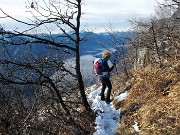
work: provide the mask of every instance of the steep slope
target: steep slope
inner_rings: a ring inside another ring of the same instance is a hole
[[[162,68],[150,65],[145,68],[142,68],[136,71],[133,71],[131,81],[130,79],[131,88],[127,97],[125,101],[120,103],[121,109],[121,122],[117,130],[117,135],[128,135],[132,134],[147,135],[180,135],[180,61],[175,61],[167,63]],[[138,130],[134,128],[135,122],[138,126]]]

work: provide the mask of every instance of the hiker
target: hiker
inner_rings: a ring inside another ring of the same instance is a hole
[[[111,101],[110,96],[112,88],[112,85],[110,79],[110,72],[113,70],[115,63],[113,63],[110,61],[111,53],[107,51],[102,53],[102,58],[100,59],[102,63],[102,71],[101,75],[99,74],[98,74],[101,82],[102,84],[101,94],[100,92],[101,99],[102,101],[106,101],[106,102],[108,105]],[[107,94],[105,99],[104,93],[107,86],[108,88]]]

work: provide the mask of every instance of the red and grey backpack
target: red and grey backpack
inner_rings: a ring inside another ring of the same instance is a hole
[[[102,75],[102,67],[103,63],[102,65],[102,59],[100,58],[99,58],[95,59],[95,61],[93,63],[93,65],[94,71],[96,75]]]
[[[98,75],[103,75],[102,71],[103,72],[104,72],[109,69],[107,62],[107,60],[103,58],[96,58],[94,62],[93,61],[93,66],[95,74]]]

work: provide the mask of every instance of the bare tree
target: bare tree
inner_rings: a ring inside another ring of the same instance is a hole
[[[12,42],[11,43],[11,44],[16,45],[29,44],[34,45],[38,43],[44,44],[52,46],[57,49],[61,48],[65,48],[63,52],[71,53],[75,55],[75,64],[76,74],[78,82],[78,86],[81,94],[82,100],[83,103],[85,108],[90,111],[90,109],[85,93],[84,86],[80,69],[80,60],[79,47],[80,43],[82,40],[80,36],[80,22],[82,11],[81,12],[81,7],[82,5],[81,0],[73,1],[66,0],[60,1],[59,0],[55,1],[51,0],[47,2],[44,0],[43,3],[33,3],[27,2],[27,7],[32,14],[33,14],[34,20],[31,20],[31,22],[25,22],[22,20],[18,20],[7,14],[1,9],[1,11],[5,16],[3,17],[8,18],[10,18],[18,22],[26,25],[29,27],[28,29],[23,31],[19,31],[18,29],[13,31],[0,31],[4,34],[9,35],[12,37],[29,37],[31,40],[22,41],[18,43]],[[40,31],[43,26],[49,33],[50,34],[44,36],[45,38],[40,37],[36,34],[32,34],[33,31]],[[52,24],[51,28],[52,27],[56,27],[59,31],[63,33],[64,34],[53,37],[52,32],[48,24]],[[67,42],[63,42],[62,38],[63,39],[66,39]],[[71,34],[69,33],[71,30]]]
[[[178,35],[180,31],[179,23],[178,18],[174,16],[179,10],[180,9],[176,8],[178,10],[171,10],[171,9],[173,5],[161,4],[160,6],[160,10],[156,10],[158,11],[156,15],[157,16],[152,17],[147,21],[136,21],[132,22],[135,24],[135,29],[136,37],[133,43],[136,49],[137,53],[136,57],[136,62],[141,61],[140,63],[144,66],[148,64],[149,63],[154,64],[152,63],[157,63],[161,66],[169,59],[175,59],[179,57],[177,52],[179,52],[179,40]],[[177,7],[177,3],[175,3],[175,7],[176,5]],[[164,15],[166,14],[167,16]],[[139,56],[142,55],[144,56]]]
[[[125,57],[126,53],[126,51],[125,51],[127,46],[125,46],[125,38],[127,37],[120,37],[119,33],[118,32],[114,32],[112,31],[110,32],[109,33],[109,34],[111,38],[112,43],[113,45],[111,46],[114,46],[117,50],[119,53],[121,55],[119,56],[117,56],[117,61],[119,58],[120,57],[121,61],[122,61],[122,65],[123,71],[128,79],[129,77],[127,66],[127,62]]]
[[[84,85],[80,69],[80,60],[79,47],[83,39],[80,35],[81,6],[82,6],[81,0],[72,1],[66,0],[61,1],[57,0],[58,1],[51,0],[47,2],[43,0],[43,4],[34,2],[27,2],[27,8],[30,13],[32,13],[33,17],[29,22],[24,22],[23,20],[19,20],[7,14],[1,8],[1,12],[4,14],[3,18],[9,18],[18,22],[21,24],[29,26],[24,30],[16,29],[11,31],[5,30],[3,26],[1,26],[0,33],[1,48],[0,53],[0,75],[1,101],[4,102],[0,106],[2,108],[0,117],[1,121],[0,126],[3,130],[4,133],[27,134],[78,134],[76,135],[85,134],[91,134],[93,131],[92,121],[94,120],[94,114],[92,113],[86,98]],[[59,30],[61,34],[53,34],[53,29]],[[23,50],[23,52],[18,52],[18,49]],[[15,113],[11,111],[13,109]],[[46,49],[42,51],[41,49]]]

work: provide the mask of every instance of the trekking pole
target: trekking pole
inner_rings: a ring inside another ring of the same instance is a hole
[[[113,64],[114,62],[114,66],[118,77],[118,73],[116,65],[116,60],[114,60]]]

